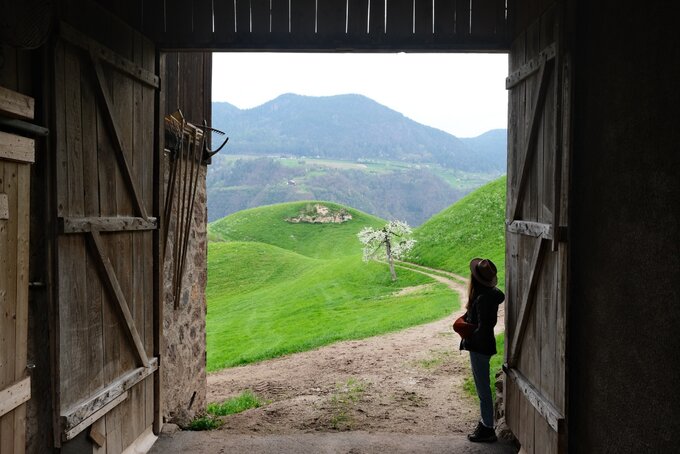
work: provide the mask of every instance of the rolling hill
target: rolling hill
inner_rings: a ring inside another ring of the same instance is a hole
[[[356,237],[356,233],[366,226],[376,227],[384,225],[386,221],[354,209],[338,204],[326,202],[304,201],[306,202],[293,202],[255,208],[241,211],[209,224],[208,229],[210,241],[243,241],[263,243],[278,247],[308,257],[329,259],[344,256],[361,254],[361,246]],[[284,220],[299,215],[301,210],[307,210],[318,202],[334,211],[347,210],[352,216],[352,220],[340,224],[330,223],[326,224],[290,223]]]
[[[228,103],[220,102],[213,103],[213,124],[216,128],[224,130],[230,138],[229,154],[282,155],[329,158],[352,161],[361,160],[385,160],[423,164],[430,163],[465,171],[482,172],[504,172],[506,164],[504,144],[494,147],[498,142],[487,138],[473,139],[460,139],[441,130],[421,124],[364,96],[353,94],[319,97],[284,94],[258,107],[242,110]]]
[[[354,209],[326,202],[298,202],[256,208],[239,212],[209,224],[207,340],[208,370],[214,370],[310,349],[340,340],[362,338],[438,319],[450,314],[459,304],[457,296],[444,286],[423,275],[400,269],[397,282],[392,282],[386,265],[374,262],[362,263],[361,248],[355,234],[364,226],[383,226],[385,221]],[[291,223],[286,220],[310,209],[316,203],[322,204],[334,212],[345,211],[352,215],[352,219],[340,224]],[[405,287],[412,287],[409,292],[398,292]]]

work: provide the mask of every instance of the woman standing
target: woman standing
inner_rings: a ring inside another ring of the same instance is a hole
[[[472,372],[477,393],[480,403],[481,419],[473,433],[468,435],[469,440],[475,442],[495,442],[497,438],[494,427],[494,413],[493,402],[490,384],[490,375],[489,364],[491,356],[497,353],[494,330],[497,320],[498,307],[505,299],[503,292],[496,287],[497,281],[497,269],[493,262],[487,259],[475,258],[470,263],[471,274],[468,293],[468,300],[466,308],[465,321],[476,326],[473,332],[461,341],[460,349],[469,351]]]

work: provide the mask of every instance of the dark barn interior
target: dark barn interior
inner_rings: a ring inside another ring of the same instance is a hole
[[[680,398],[673,388],[680,369],[673,361],[680,318],[680,190],[679,65],[678,7],[668,2],[549,0],[143,0],[29,0],[0,2],[0,454],[59,452],[116,454],[150,447],[166,421],[185,421],[205,406],[206,171],[209,141],[202,121],[211,122],[211,51],[436,52],[505,52],[509,54],[507,86],[509,91],[506,286],[505,415],[525,453],[676,452],[680,439]],[[165,142],[166,116],[180,109],[186,121],[176,133],[188,147],[170,150]],[[189,199],[173,190],[173,181],[192,181]]]

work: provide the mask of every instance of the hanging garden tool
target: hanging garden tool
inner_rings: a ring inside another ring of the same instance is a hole
[[[166,139],[172,160],[168,180],[164,210],[165,228],[164,237],[165,253],[168,249],[167,244],[170,230],[173,226],[172,255],[172,265],[173,273],[172,284],[174,309],[179,307],[181,289],[192,226],[196,195],[198,191],[198,182],[202,165],[226,145],[228,138],[214,151],[209,148],[206,134],[210,131],[220,135],[226,135],[221,131],[207,126],[205,121],[202,129],[186,121],[180,110],[165,117],[166,131]]]
[[[216,154],[228,143],[229,137],[226,137],[222,143],[217,149],[213,150],[209,149],[206,141],[204,141],[204,145],[203,162],[206,162]],[[226,132],[207,126],[207,123],[204,119],[203,125],[203,129],[207,132],[208,130],[218,135],[224,136]]]

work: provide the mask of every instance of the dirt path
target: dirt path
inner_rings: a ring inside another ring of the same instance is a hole
[[[467,433],[478,419],[477,402],[463,391],[462,384],[469,371],[467,354],[458,351],[459,337],[450,329],[456,313],[445,319],[393,333],[355,341],[345,341],[311,351],[217,372],[208,376],[208,402],[221,401],[249,389],[271,403],[266,406],[228,417],[218,433],[262,435],[345,431],[386,432],[425,435],[450,435]],[[465,279],[454,275],[456,280],[433,273],[421,266],[416,271],[428,275],[464,296],[466,292]]]

